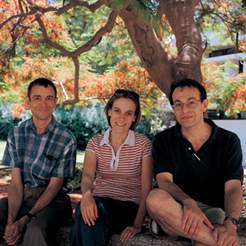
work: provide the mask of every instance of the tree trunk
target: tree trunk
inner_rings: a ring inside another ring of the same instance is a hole
[[[152,27],[144,23],[133,11],[129,6],[120,12],[120,16],[124,21],[135,49],[143,64],[151,77],[157,84],[160,89],[168,96],[170,89],[170,85],[176,80],[183,78],[188,78],[195,79],[201,82],[201,68],[200,68],[202,56],[201,40],[200,35],[195,25],[194,18],[195,7],[198,0],[161,0],[160,5],[160,14],[165,14],[176,38],[177,54],[177,58],[170,57],[167,52],[163,48]]]

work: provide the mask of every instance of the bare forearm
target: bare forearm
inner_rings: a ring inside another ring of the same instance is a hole
[[[10,184],[8,188],[8,223],[14,222],[15,220],[22,203],[23,199],[23,188],[21,185],[11,184]]]
[[[158,182],[159,188],[160,188],[166,191],[171,195],[172,195],[174,199],[182,203],[183,204],[185,200],[190,199],[191,199],[188,195],[181,190],[177,185],[172,182],[164,181],[160,182]]]
[[[86,176],[83,176],[81,184],[81,190],[82,194],[89,193],[87,192],[92,192],[93,186],[93,178],[88,175],[84,175]]]
[[[227,216],[238,218],[240,217],[240,215],[242,208],[242,188],[233,188],[226,192],[225,193],[225,211]]]
[[[40,198],[39,198],[33,207],[30,211],[30,213],[35,214],[37,213],[47,206],[56,196],[60,190],[62,185],[62,183],[61,183],[57,185],[48,185],[48,186],[45,191],[41,194]]]

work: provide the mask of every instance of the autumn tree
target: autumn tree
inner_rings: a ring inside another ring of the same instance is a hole
[[[1,37],[1,41],[5,41],[4,52],[1,53],[1,68],[9,67],[9,61],[16,53],[16,43],[23,41],[22,37],[29,41],[24,52],[35,52],[34,50],[42,52],[42,46],[49,46],[54,54],[58,54],[71,60],[74,66],[73,92],[74,96],[73,103],[79,101],[79,86],[81,56],[102,42],[103,37],[110,33],[116,25],[121,25],[127,30],[133,46],[137,54],[150,77],[162,91],[168,94],[170,85],[174,80],[185,77],[202,80],[201,69],[201,62],[203,51],[200,32],[208,19],[212,19],[214,23],[223,22],[238,49],[240,45],[234,37],[236,32],[245,32],[246,27],[241,0],[213,0],[209,1],[187,0],[102,0],[92,1],[72,0],[68,1],[42,0],[37,1],[31,0],[16,0],[12,1],[2,0],[0,4],[0,9],[5,10],[0,12],[0,25],[1,33],[6,29],[5,35]],[[174,53],[170,53],[166,36],[167,30],[171,30],[175,38],[175,48]],[[101,10],[105,16],[97,22],[96,15]],[[73,29],[73,22],[81,22],[81,28]],[[86,21],[94,22],[93,28],[89,29]]]

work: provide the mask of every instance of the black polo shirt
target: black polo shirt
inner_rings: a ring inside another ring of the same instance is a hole
[[[209,138],[197,152],[195,152],[190,142],[181,135],[181,126],[178,124],[156,135],[154,139],[152,152],[154,161],[154,167],[155,175],[162,172],[168,172],[172,174],[174,183],[180,187],[184,192],[197,201],[202,202],[211,206],[224,208],[224,185],[227,180],[236,179],[243,181],[242,152],[240,141],[236,134],[219,127],[211,120],[205,119],[205,120],[212,128],[212,132]]]

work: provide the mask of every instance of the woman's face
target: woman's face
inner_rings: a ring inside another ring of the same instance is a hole
[[[108,116],[110,116],[110,121],[112,129],[113,130],[121,132],[127,132],[130,128],[132,124],[136,119],[135,115],[136,107],[135,103],[131,99],[125,98],[119,98],[114,101],[112,107],[108,112]]]

